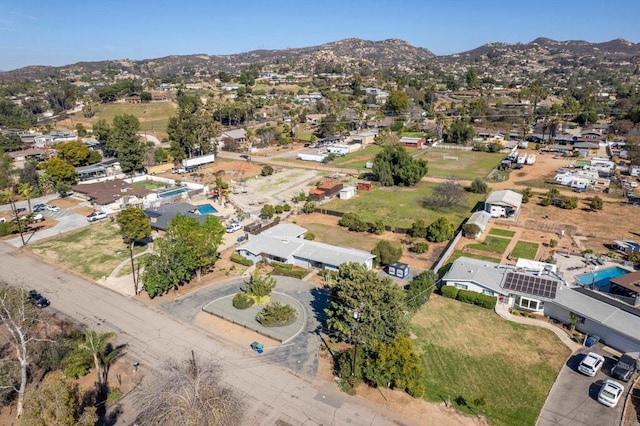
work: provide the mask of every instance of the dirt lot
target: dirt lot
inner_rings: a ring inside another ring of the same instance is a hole
[[[548,185],[548,188],[533,188],[534,195],[529,203],[524,204],[516,221],[499,220],[495,222],[501,227],[509,225],[524,229],[522,239],[529,241],[542,242],[553,238],[559,241],[559,248],[572,247],[572,251],[591,249],[596,253],[606,253],[610,250],[605,246],[616,239],[637,239],[638,235],[634,231],[640,229],[640,216],[638,208],[627,204],[618,196],[590,191],[578,193],[557,185]],[[571,158],[554,158],[549,154],[536,156],[538,160],[535,165],[512,171],[508,180],[501,182],[489,182],[490,189],[505,189],[522,190],[527,182],[548,180],[553,178],[555,170],[573,162]],[[579,197],[579,207],[571,211],[552,206],[539,206],[540,195],[546,193],[550,187],[559,188],[562,195]],[[604,202],[603,210],[595,212],[588,208],[589,199],[597,194]],[[560,239],[558,233],[563,230],[568,234],[579,237],[572,239],[568,237]]]

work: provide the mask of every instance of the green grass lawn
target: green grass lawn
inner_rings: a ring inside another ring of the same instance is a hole
[[[503,320],[492,311],[435,295],[412,319],[412,329],[416,336],[415,343],[422,361],[427,399],[436,402],[450,400],[456,408],[467,413],[485,415],[491,425],[518,426],[534,425],[548,393],[570,352],[551,331],[533,326],[526,326]]]
[[[106,220],[81,229],[49,239],[29,244],[26,249],[49,262],[62,266],[91,279],[96,280],[108,275],[123,261],[129,259],[129,251],[123,242],[117,224]],[[135,246],[134,254],[144,251],[147,246]]]
[[[491,235],[493,235],[507,237],[511,238],[515,235],[515,231],[506,230],[497,228],[491,228],[488,233]]]
[[[330,164],[330,166],[353,169],[364,169],[367,162],[372,161],[377,153],[381,150],[381,147],[377,145],[370,145],[361,150],[344,156],[336,157]]]
[[[423,132],[402,132],[401,137],[416,137],[421,138],[426,137],[426,134]]]
[[[428,161],[428,176],[455,177],[466,180],[472,180],[478,177],[484,177],[488,175],[490,171],[496,167],[504,157],[503,154],[456,150],[451,150],[435,148],[421,151],[419,157]],[[457,157],[458,159],[452,159],[449,157]]]
[[[322,205],[322,208],[344,212],[356,212],[364,221],[373,222],[381,217],[387,225],[399,227],[409,228],[414,221],[420,218],[431,222],[443,215],[457,226],[464,218],[468,217],[470,210],[478,202],[484,199],[485,195],[475,194],[467,194],[467,206],[453,209],[432,210],[422,206],[423,200],[431,195],[433,190],[437,183],[427,182],[421,182],[414,187],[385,187],[370,191],[360,191],[357,196],[348,200],[335,199]]]
[[[163,188],[167,187],[167,185],[163,183],[150,180],[142,180],[144,181],[140,181],[132,183],[133,186],[150,190],[154,190]]]
[[[526,259],[535,260],[537,251],[540,244],[536,243],[523,241],[518,241],[514,249],[510,255],[514,258],[522,258]]]
[[[511,240],[511,239],[504,238],[491,236],[487,236],[484,241],[485,242],[474,244],[470,244],[466,246],[467,248],[491,253],[502,254],[504,253]]]

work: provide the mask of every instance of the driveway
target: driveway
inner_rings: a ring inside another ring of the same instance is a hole
[[[537,424],[539,426],[550,426],[554,425],[567,426],[615,426],[619,425],[623,410],[625,398],[631,382],[627,383],[621,382],[625,388],[625,392],[615,408],[606,407],[597,401],[598,394],[604,381],[611,378],[609,373],[614,364],[614,357],[597,346],[594,348],[586,348],[574,353],[561,370],[540,414]],[[605,363],[595,377],[588,377],[578,372],[577,368],[584,355],[590,351],[595,352],[605,357]]]
[[[274,291],[286,294],[298,300],[303,306],[305,310],[304,314],[306,318],[302,331],[284,344],[269,350],[262,358],[312,378],[316,376],[318,368],[318,359],[321,341],[316,331],[322,326],[317,317],[324,318],[323,309],[328,295],[326,291],[301,280],[287,277],[275,276],[278,282]],[[198,313],[202,312],[202,307],[213,300],[236,293],[242,288],[244,278],[236,278],[223,283],[217,283],[197,291],[186,296],[159,306],[161,310],[186,322],[193,323]]]

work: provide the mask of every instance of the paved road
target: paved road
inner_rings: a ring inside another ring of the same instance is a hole
[[[604,381],[612,377],[607,375],[614,364],[614,359],[608,353],[601,350],[584,348],[578,352],[574,353],[561,370],[540,414],[537,426],[615,426],[619,425],[624,405],[624,401],[630,385],[624,382],[625,392],[615,408],[606,407],[597,401],[598,394]],[[588,377],[578,372],[577,368],[585,353],[590,351],[597,352],[605,357],[605,364],[595,377]]]
[[[119,294],[75,276],[58,270],[36,259],[21,254],[8,244],[0,243],[0,280],[16,285],[39,290],[50,300],[53,308],[99,332],[117,332],[116,343],[128,343],[128,353],[140,360],[142,368],[160,368],[164,360],[169,358],[182,359],[193,349],[201,356],[217,360],[223,367],[225,372],[223,380],[242,394],[247,405],[244,423],[254,425],[343,425],[411,425],[415,422],[395,415],[368,401],[341,393],[333,383],[320,383],[296,375],[289,370],[268,362],[255,353],[240,352],[202,330],[152,307],[145,307],[136,300]],[[126,413],[119,419],[118,424],[131,424],[131,413]]]

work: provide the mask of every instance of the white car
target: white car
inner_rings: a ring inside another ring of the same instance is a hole
[[[48,211],[52,212],[56,212],[60,211],[60,208],[58,206],[52,205],[45,205],[45,209]]]
[[[603,404],[609,407],[615,407],[624,391],[624,387],[619,383],[613,380],[606,380],[602,386],[599,392],[598,397],[598,401]]]
[[[578,370],[582,373],[586,375],[591,377],[595,376],[598,371],[604,363],[604,357],[592,352],[588,352],[578,366]]]
[[[92,212],[91,214],[87,216],[88,223],[89,222],[94,222],[102,219],[106,219],[108,215],[106,214],[108,213],[100,212]]]
[[[232,223],[227,226],[226,230],[228,233],[232,233],[238,231],[242,229],[242,226],[238,223]]]

